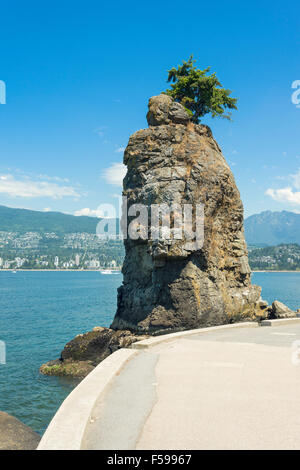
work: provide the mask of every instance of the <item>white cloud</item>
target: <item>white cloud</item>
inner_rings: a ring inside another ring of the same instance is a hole
[[[290,178],[291,176],[293,182],[293,186],[297,189],[300,189],[300,168],[299,168],[297,173],[295,174],[290,175]]]
[[[69,179],[68,178],[64,178],[57,176],[50,176],[46,174],[38,174],[26,171],[26,172],[18,168],[17,169],[11,170],[7,169],[6,171],[12,172],[20,176],[25,179],[34,179],[52,181],[65,183],[69,183]]]
[[[281,175],[276,177],[277,180],[288,180],[292,183],[288,186],[280,189],[276,189],[270,188],[264,193],[269,196],[274,200],[278,202],[284,203],[288,203],[292,205],[300,205],[300,191],[296,191],[300,189],[300,167],[297,172],[297,173],[286,176]]]
[[[264,193],[269,196],[274,200],[278,202],[288,203],[296,205],[300,205],[300,191],[295,191],[290,187],[285,187],[287,188],[278,189],[274,189],[270,188]]]
[[[52,177],[45,174],[40,174],[36,176],[38,177],[37,178],[44,180],[54,181],[59,182],[68,183],[69,181],[69,179],[67,178],[63,178],[56,176],[54,176]]]
[[[21,179],[16,179],[12,174],[7,174],[3,175],[0,175],[0,193],[5,194],[11,197],[32,198],[48,197],[54,199],[60,199],[64,197],[81,197],[72,186],[60,185],[56,183],[52,183],[47,181],[34,181],[29,178]]]
[[[123,146],[121,146],[114,151],[117,153],[123,153],[125,151],[125,147]]]
[[[122,163],[113,163],[112,166],[104,170],[102,177],[110,184],[118,186],[122,186],[123,182],[123,178],[125,177],[127,171],[126,166]]]
[[[51,208],[49,207],[47,207],[43,209],[43,212],[50,212],[51,210]]]
[[[103,216],[103,211],[100,209],[95,209],[95,210],[88,208],[83,208],[83,209],[76,211],[75,211],[74,215],[77,216],[84,216],[97,217],[102,218]]]

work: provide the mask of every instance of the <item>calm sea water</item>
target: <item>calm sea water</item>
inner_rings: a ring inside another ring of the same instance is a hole
[[[51,359],[58,358],[65,343],[78,334],[90,330],[95,326],[109,326],[116,310],[116,289],[122,282],[122,275],[102,275],[98,272],[21,272],[13,273],[0,271],[0,340],[6,341],[7,357],[7,365],[0,365],[0,410],[5,411],[15,416],[38,432],[42,433],[65,397],[70,393],[76,382],[64,378],[46,377],[39,374],[39,365]]]
[[[58,358],[65,343],[78,334],[89,330],[96,326],[109,326],[116,309],[116,291],[122,280],[122,275],[101,275],[97,272],[20,272],[14,273],[0,271],[0,340],[5,341],[7,348],[7,365],[0,365],[0,410],[5,411],[15,416],[38,432],[42,433],[65,397],[70,393],[76,382],[65,378],[47,377],[39,375],[39,366],[50,359]],[[300,273],[254,273],[252,277],[253,283],[263,286],[262,297],[269,302],[278,299],[294,309],[300,307]]]

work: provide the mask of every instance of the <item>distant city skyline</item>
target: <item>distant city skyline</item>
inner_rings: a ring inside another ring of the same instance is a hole
[[[124,256],[124,249],[122,241],[112,241],[103,238],[99,239],[96,234],[75,232],[63,235],[52,232],[44,232],[43,234],[33,231],[24,233],[20,233],[12,231],[0,231],[0,270],[5,269],[91,269],[118,268],[122,265]]]
[[[4,20],[0,32],[0,44],[2,97],[0,105],[0,205],[44,211],[56,211],[77,215],[98,216],[97,209],[100,204],[111,203],[118,207],[116,196],[121,195],[121,182],[124,175],[123,152],[132,133],[146,126],[147,99],[166,89],[167,70],[185,60],[193,53],[199,67],[211,66],[224,86],[232,90],[232,95],[239,98],[237,111],[233,113],[233,122],[204,117],[203,123],[209,125],[233,172],[244,204],[246,217],[264,210],[300,212],[300,152],[298,135],[300,122],[299,5],[271,1],[242,4],[238,1],[206,3],[197,1],[185,7],[177,1],[159,3],[154,0],[149,8],[139,2],[111,4],[88,1],[83,9],[81,4],[68,1],[52,4],[45,15],[44,5],[36,1],[1,5],[1,15]],[[2,99],[5,84],[5,105]],[[215,15],[217,9],[223,14]]]

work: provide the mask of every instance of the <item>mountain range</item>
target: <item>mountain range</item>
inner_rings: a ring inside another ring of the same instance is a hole
[[[54,232],[62,235],[75,232],[95,234],[99,219],[95,217],[83,216],[77,216],[56,212],[45,212],[22,209],[11,208],[4,206],[0,206],[0,231],[20,232],[23,233],[31,231],[40,233],[49,232]],[[265,211],[258,214],[255,214],[245,219],[245,234],[248,245],[269,246],[285,243],[296,243],[300,244],[300,214],[287,211],[275,212],[269,211]]]
[[[248,245],[252,245],[269,246],[282,244],[295,243],[300,244],[300,214],[287,211],[275,212],[269,211],[265,211],[258,214],[255,214],[249,217],[245,221],[245,234]]]
[[[77,216],[56,212],[45,212],[23,209],[11,208],[4,206],[0,206],[0,231],[21,232],[19,233],[30,232],[39,232],[37,233],[54,232],[62,235],[68,233],[83,232],[95,234],[99,219],[95,217],[81,216]]]

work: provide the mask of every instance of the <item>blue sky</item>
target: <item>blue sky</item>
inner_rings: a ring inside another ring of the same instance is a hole
[[[203,122],[209,124],[233,171],[244,203],[246,216],[266,209],[300,211],[300,145],[299,141],[300,109],[291,101],[293,81],[300,80],[300,6],[295,3],[276,1],[254,1],[244,4],[239,1],[216,1],[210,4],[201,1],[103,2],[95,1],[61,1],[57,2],[15,1],[1,3],[0,55],[0,79],[6,83],[7,103],[0,106],[0,204],[40,210],[55,210],[71,213],[94,213],[99,204],[115,202],[122,189],[118,184],[124,147],[133,132],[146,126],[147,99],[166,89],[167,70],[193,54],[199,67],[211,66],[225,87],[233,90],[233,96],[239,98],[239,110],[234,112],[232,122],[204,117]]]

